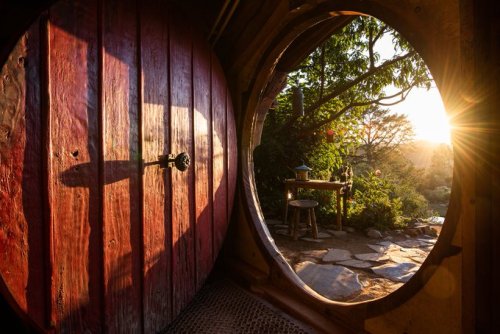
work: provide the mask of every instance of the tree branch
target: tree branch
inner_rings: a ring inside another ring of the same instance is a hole
[[[404,89],[392,95],[379,97],[378,99],[366,101],[359,102],[355,102],[351,103],[332,115],[326,119],[318,122],[306,128],[300,133],[298,137],[303,137],[310,134],[320,127],[329,123],[333,121],[352,108],[364,106],[372,104],[380,104],[384,100],[391,99],[397,96],[402,95],[405,91],[410,90],[413,86]],[[402,100],[398,101],[401,102]]]
[[[314,111],[335,97],[340,95],[369,77],[375,74],[380,71],[385,69],[399,62],[409,58],[415,55],[417,51],[412,51],[405,54],[395,58],[386,61],[379,66],[373,68],[362,74],[356,78],[344,84],[339,86],[331,92],[325,95],[309,106],[305,108],[304,113],[308,114]],[[295,113],[278,131],[280,131],[287,128],[301,116]]]

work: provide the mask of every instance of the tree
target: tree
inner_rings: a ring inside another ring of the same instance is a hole
[[[430,87],[432,79],[423,61],[405,40],[394,30],[374,18],[363,16],[355,19],[338,33],[333,35],[314,51],[292,72],[288,75],[286,88],[277,96],[274,109],[269,112],[265,122],[260,145],[254,152],[255,175],[260,199],[266,197],[266,203],[262,202],[264,210],[280,212],[279,203],[281,196],[281,180],[293,176],[293,168],[303,161],[313,168],[312,177],[326,178],[348,160],[362,143],[362,137],[359,131],[363,116],[386,106],[402,102],[413,87]],[[303,113],[296,113],[293,108],[294,88],[300,88],[303,95]],[[392,40],[393,52],[390,56],[381,56],[379,44],[388,38]],[[325,134],[327,130],[334,131],[335,135],[333,142],[325,142]],[[389,121],[404,125],[404,120],[396,118]],[[397,91],[393,94],[386,94],[388,86]],[[376,147],[376,152],[381,153],[381,144]],[[401,138],[395,135],[393,139],[397,141]]]
[[[294,72],[288,75],[288,86],[278,100],[280,112],[283,118],[281,125],[275,128],[273,132],[288,131],[292,128],[297,132],[299,138],[307,137],[344,115],[357,117],[368,106],[387,106],[401,102],[414,87],[429,87],[432,79],[423,61],[405,40],[395,31],[380,21],[370,17],[359,17],[340,32],[334,35],[309,55]],[[304,97],[304,116],[292,112],[291,104],[292,96],[292,87],[300,87]],[[394,52],[391,57],[382,58],[379,49],[380,41],[392,38]],[[386,95],[386,89],[389,85],[397,90],[394,94]]]
[[[407,144],[412,140],[414,135],[413,128],[406,115],[392,113],[387,109],[383,109],[376,106],[365,109],[359,123],[360,145],[357,151],[353,154],[352,159],[356,164],[361,163],[365,163],[373,169],[382,161],[388,159],[390,154],[398,151],[403,144]]]

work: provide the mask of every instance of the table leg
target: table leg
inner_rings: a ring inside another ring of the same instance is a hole
[[[294,216],[295,214],[294,221],[295,219],[293,230],[293,238],[294,240],[298,240],[298,232],[300,221],[300,209],[296,208],[295,211]]]
[[[315,213],[314,208],[310,208],[309,210],[312,221],[311,223],[313,238],[316,239],[318,238],[318,229],[317,227]]]
[[[341,231],[342,229],[342,220],[341,205],[340,190],[336,190],[336,209],[337,213],[336,218],[337,227],[338,231]]]
[[[283,224],[288,224],[287,220],[288,216],[288,201],[289,203],[288,194],[289,190],[287,185],[285,185],[284,190],[284,217]]]

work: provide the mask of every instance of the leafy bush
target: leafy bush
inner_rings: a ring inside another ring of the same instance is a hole
[[[389,182],[382,177],[378,177],[373,173],[369,173],[368,175],[355,178],[354,183],[354,196],[348,212],[348,217],[352,225],[360,229],[364,229],[368,227],[373,227],[383,230],[403,227],[403,220],[401,219],[402,209],[402,203],[400,199],[393,196],[393,188]]]
[[[451,188],[446,186],[440,186],[430,190],[424,190],[424,194],[427,199],[431,202],[436,203],[448,203],[449,201],[450,196],[451,192]]]

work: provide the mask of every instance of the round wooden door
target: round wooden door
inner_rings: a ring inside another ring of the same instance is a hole
[[[96,1],[76,0],[58,2],[39,18],[21,38],[2,69],[0,81],[0,250],[0,290],[13,306],[41,329],[62,332],[156,332],[166,326],[194,296],[211,270],[224,238],[233,203],[236,172],[236,140],[233,110],[223,74],[215,56],[183,15],[160,0],[110,0]],[[190,164],[185,172],[159,164],[160,157],[183,152],[189,155]]]

